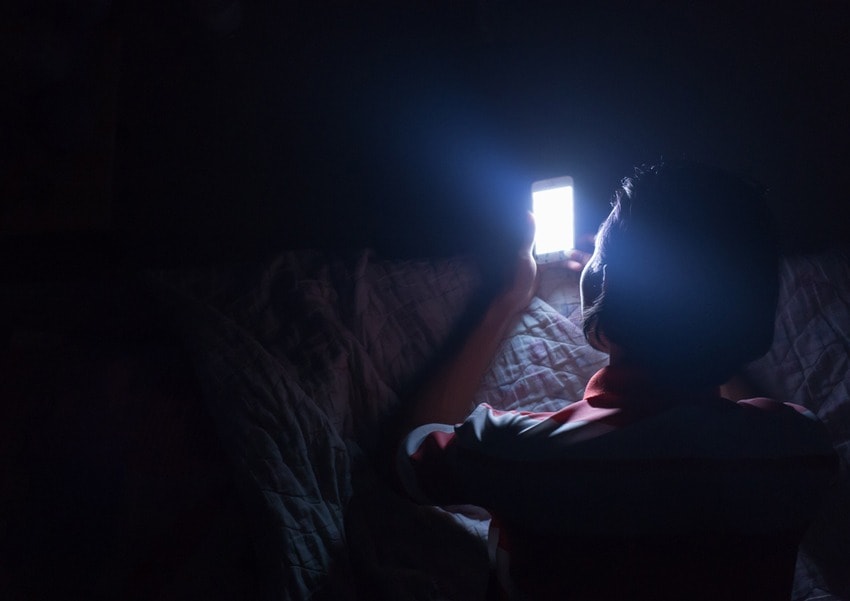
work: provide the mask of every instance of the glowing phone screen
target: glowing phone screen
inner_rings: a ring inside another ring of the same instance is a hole
[[[533,211],[535,218],[536,229],[535,240],[535,252],[538,257],[574,248],[574,223],[573,190],[572,179],[567,177],[536,182],[532,188]]]

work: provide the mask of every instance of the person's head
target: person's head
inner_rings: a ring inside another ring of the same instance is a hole
[[[673,384],[695,386],[719,386],[744,364],[765,354],[772,341],[778,291],[777,252],[770,215],[760,191],[744,180],[724,171],[698,164],[672,163],[636,171],[636,176],[624,179],[612,202],[613,208],[598,232],[595,252],[582,275],[582,305],[585,337],[596,348],[607,351],[615,347],[620,353]]]

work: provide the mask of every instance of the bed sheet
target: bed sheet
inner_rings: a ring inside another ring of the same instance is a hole
[[[205,386],[210,409],[242,479],[244,502],[254,510],[257,554],[264,559],[265,590],[269,599],[348,598],[481,599],[488,572],[485,548],[486,515],[465,516],[415,506],[397,497],[377,475],[369,457],[380,441],[382,420],[397,407],[407,386],[427,367],[467,315],[482,287],[482,273],[470,257],[414,261],[385,261],[370,252],[336,253],[305,251],[280,254],[260,264],[229,266],[191,272],[150,274],[164,304],[171,307],[194,354],[197,374]],[[840,258],[785,261],[783,265],[783,295],[774,347],[766,358],[750,367],[750,376],[768,392],[811,407],[827,422],[846,455],[847,395],[847,262]],[[580,397],[589,377],[605,363],[605,356],[587,346],[580,331],[576,280],[551,272],[543,282],[540,293],[501,346],[474,401],[509,409],[552,410]],[[848,542],[832,540],[801,560],[795,599],[815,598],[818,590],[834,590],[842,584],[817,567]]]

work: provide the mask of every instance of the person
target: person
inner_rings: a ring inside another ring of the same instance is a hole
[[[534,295],[539,273],[532,254],[533,223],[515,264],[511,284],[494,299],[456,354],[412,397],[396,455],[395,474],[404,492],[417,502],[437,505],[476,504],[492,515],[489,537],[495,574],[491,593],[495,599],[790,599],[797,545],[838,467],[823,425],[807,409],[760,397],[745,399],[731,392],[743,366],[765,353],[771,346],[778,293],[778,255],[762,193],[755,186],[725,171],[695,164],[673,163],[642,169],[622,181],[589,258],[580,256],[583,329],[590,345],[609,354],[610,363],[590,379],[583,397],[552,413],[503,412],[482,404],[469,412],[476,389],[506,333]]]

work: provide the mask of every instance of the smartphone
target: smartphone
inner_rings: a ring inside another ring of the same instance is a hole
[[[537,263],[547,263],[566,259],[570,250],[575,246],[574,219],[573,179],[570,175],[532,182],[532,211],[534,215],[536,227],[534,245],[534,253]]]

